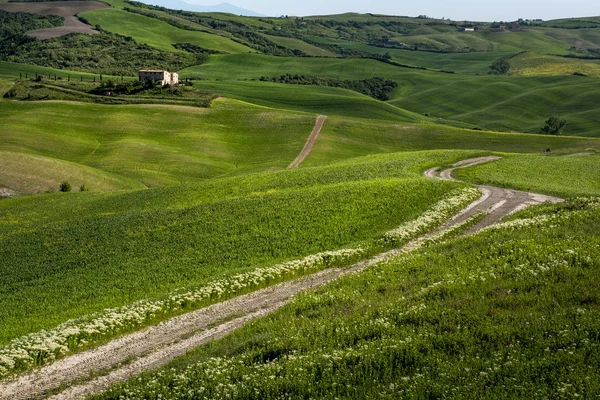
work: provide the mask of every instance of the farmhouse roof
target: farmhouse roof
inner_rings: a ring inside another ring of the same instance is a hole
[[[139,70],[139,72],[169,72],[166,70]]]

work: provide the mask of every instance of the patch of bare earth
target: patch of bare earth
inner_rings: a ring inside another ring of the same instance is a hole
[[[51,2],[30,2],[0,3],[0,10],[8,12],[21,12],[44,15],[55,15],[64,17],[64,26],[37,30],[27,32],[27,34],[41,40],[62,36],[72,33],[78,33],[95,34],[99,32],[92,27],[78,19],[76,15],[85,12],[99,9],[110,8],[107,4],[93,1],[55,1]]]
[[[49,398],[55,400],[77,399],[104,390],[112,384],[126,380],[142,372],[163,366],[174,358],[197,346],[222,337],[252,320],[266,315],[288,303],[297,294],[303,291],[316,289],[327,283],[346,275],[360,272],[371,265],[397,254],[415,250],[426,238],[437,237],[457,227],[471,218],[483,213],[487,216],[468,230],[467,234],[472,234],[527,206],[548,201],[558,203],[561,199],[536,194],[486,186],[480,186],[484,196],[471,204],[441,227],[426,235],[412,241],[403,247],[374,257],[347,268],[332,268],[301,278],[279,284],[170,319],[159,324],[114,340],[103,346],[71,356],[9,381],[0,382],[0,399],[24,400],[41,396],[45,393],[84,379],[97,371],[106,371],[104,375],[90,379],[86,382],[76,384]],[[425,177],[454,180],[450,175],[453,170],[496,160],[499,157],[484,157],[463,161],[440,173],[437,167],[424,172]],[[134,360],[129,364],[121,365],[128,360]]]

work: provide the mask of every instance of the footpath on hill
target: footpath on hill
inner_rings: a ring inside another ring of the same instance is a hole
[[[562,202],[558,198],[525,192],[488,186],[479,186],[483,193],[482,197],[471,204],[438,229],[412,241],[401,248],[384,253],[347,268],[332,268],[301,278],[279,284],[173,318],[159,324],[117,339],[97,348],[67,357],[10,381],[0,382],[0,399],[26,399],[35,398],[77,382],[72,386],[48,398],[56,400],[77,399],[103,390],[112,384],[125,380],[142,372],[160,367],[197,346],[222,337],[252,320],[264,316],[288,303],[297,294],[303,291],[316,289],[327,283],[346,275],[359,272],[372,265],[396,254],[408,252],[417,248],[428,239],[442,236],[474,217],[484,214],[482,219],[462,234],[473,234],[528,206],[545,202]],[[451,175],[453,170],[496,160],[499,157],[482,157],[456,163],[453,167],[440,172],[440,168],[433,168],[425,172],[425,176],[434,179],[454,180]]]
[[[316,118],[315,125],[304,147],[298,156],[288,167],[290,169],[298,167],[305,159],[310,153],[321,131],[327,116],[321,115]]]

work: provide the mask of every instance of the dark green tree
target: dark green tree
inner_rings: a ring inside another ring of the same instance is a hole
[[[489,74],[496,74],[494,75],[507,74],[510,69],[510,65],[507,60],[501,59],[496,61],[489,67],[490,69]]]
[[[69,181],[64,181],[60,184],[59,189],[62,192],[70,192],[72,188],[71,189],[71,185],[67,182]]]
[[[545,126],[542,129],[542,133],[556,135],[561,135],[562,131],[567,124],[567,121],[557,116],[552,116],[545,122]]]

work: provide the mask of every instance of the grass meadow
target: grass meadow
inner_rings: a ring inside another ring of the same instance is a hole
[[[563,197],[590,196],[600,196],[600,171],[598,167],[600,160],[598,155],[564,156],[554,156],[523,154],[519,155],[507,154],[504,158],[490,165],[484,165],[456,171],[455,176],[468,182],[520,189],[527,191],[550,194]]]
[[[94,168],[140,182],[149,187],[170,184],[189,183],[217,176],[286,167],[299,153],[314,125],[315,116],[268,109],[233,100],[220,99],[209,109],[203,108],[155,105],[107,105],[67,102],[22,102],[0,101],[3,116],[0,150],[51,158]],[[57,173],[55,178],[60,181],[71,177]]]
[[[341,279],[316,292],[301,295],[290,304],[266,318],[251,323],[222,339],[201,347],[158,371],[146,373],[128,383],[117,385],[92,399],[117,399],[126,394],[129,399],[161,398],[165,399],[218,398],[420,398],[443,397],[472,399],[483,398],[592,398],[600,391],[599,322],[600,300],[597,295],[600,219],[599,202],[595,199],[533,209],[518,215],[516,220],[473,236],[428,248],[381,263],[361,274]]]
[[[162,50],[171,51],[180,51],[174,48],[173,43],[191,43],[204,48],[216,51],[230,53],[240,53],[255,52],[251,48],[233,41],[229,38],[204,32],[179,29],[165,22],[152,18],[115,9],[107,9],[82,13],[81,16],[93,26],[98,25],[106,30],[126,36],[130,36],[140,43],[144,43]]]
[[[459,185],[453,183],[422,179],[418,172],[434,162],[444,164],[470,154],[458,152],[423,152],[411,157],[407,155],[379,156],[333,166],[260,174],[214,181],[193,186],[179,186],[142,191],[107,193],[60,193],[38,197],[26,197],[0,202],[0,252],[4,262],[2,268],[0,318],[5,322],[0,330],[0,344],[6,344],[12,339],[108,308],[131,304],[136,301],[164,296],[178,289],[201,286],[213,280],[250,270],[300,258],[323,251],[358,245],[380,237],[383,233],[417,217]]]

